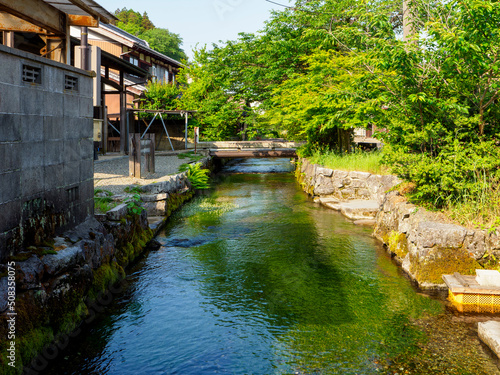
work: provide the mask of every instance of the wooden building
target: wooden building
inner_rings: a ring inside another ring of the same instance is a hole
[[[165,82],[174,82],[182,64],[177,61],[150,48],[147,42],[110,24],[102,24],[97,27],[88,28],[88,42],[93,48],[98,48],[108,60],[112,57],[121,60],[120,67],[110,68],[103,65],[101,69],[101,76],[105,86],[102,91],[102,102],[94,104],[105,109],[105,124],[103,128],[103,151],[119,151],[123,153],[127,151],[127,142],[129,131],[135,119],[135,114],[127,110],[134,110],[134,100],[140,97],[145,89],[146,82],[150,79]],[[71,31],[73,37],[82,40],[78,28],[72,26]]]

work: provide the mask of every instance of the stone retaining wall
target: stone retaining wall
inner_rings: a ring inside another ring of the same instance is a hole
[[[310,163],[307,159],[299,159],[300,168],[295,172],[299,172],[297,177],[306,192],[312,196],[331,197],[343,201],[362,199],[363,200],[374,200],[382,204],[386,191],[401,182],[396,176],[382,175],[376,175],[365,172],[334,170]]]
[[[363,172],[334,170],[310,163],[305,159],[301,159],[296,174],[298,180],[306,192],[315,197],[325,206],[339,210],[346,216],[351,218],[347,209],[350,204],[342,202],[365,201],[378,202],[380,208],[374,212],[375,222],[374,236],[383,242],[390,254],[400,263],[407,274],[423,289],[446,289],[441,275],[457,272],[466,275],[474,275],[477,268],[497,267],[497,259],[500,259],[500,233],[481,230],[472,230],[452,223],[442,215],[425,210],[410,203],[396,191],[390,191],[400,182],[397,177],[374,175]]]
[[[457,272],[466,275],[474,275],[476,269],[495,267],[500,256],[500,235],[496,231],[489,233],[483,230],[473,230],[451,223],[443,216],[426,210],[409,203],[397,191],[386,194],[382,208],[376,218],[376,223],[374,235],[386,245],[388,249],[402,265],[402,267],[419,286],[425,289],[445,289],[446,287],[442,280],[442,275]]]

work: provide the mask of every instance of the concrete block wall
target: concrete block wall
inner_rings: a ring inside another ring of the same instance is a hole
[[[93,213],[93,121],[92,76],[87,72],[21,51],[0,45],[0,151],[0,261],[28,246],[41,244],[49,237],[71,228],[82,222]],[[23,79],[23,66],[39,69],[42,78],[39,83],[28,82]],[[78,89],[65,89],[65,76],[78,79]]]

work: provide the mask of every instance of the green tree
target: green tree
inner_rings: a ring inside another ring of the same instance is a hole
[[[184,51],[181,47],[182,43],[182,38],[177,34],[171,32],[167,29],[161,28],[157,28],[149,18],[146,12],[142,14],[131,9],[123,8],[115,10],[115,14],[119,20],[116,25],[120,28],[148,42],[151,48],[178,61],[187,60],[187,57]]]

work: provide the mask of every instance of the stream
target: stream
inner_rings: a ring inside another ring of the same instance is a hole
[[[371,235],[373,229],[356,226],[338,213],[315,204],[300,188],[294,179],[293,166],[288,159],[250,159],[229,163],[217,177],[213,189],[196,197],[173,215],[157,239],[163,246],[158,250],[149,252],[132,267],[120,293],[114,294],[112,303],[70,343],[68,349],[49,365],[44,374],[370,374],[498,374],[498,368],[492,354],[477,338],[477,318],[454,314],[441,296],[430,296],[419,292]]]

